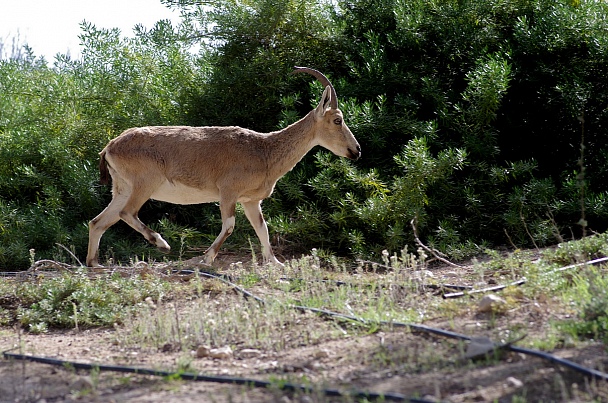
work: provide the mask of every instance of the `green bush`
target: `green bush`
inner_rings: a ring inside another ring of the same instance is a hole
[[[602,78],[607,72],[607,31],[603,29],[608,12],[606,4],[596,2],[482,1],[449,2],[361,0],[340,2],[343,34],[348,50],[350,88],[360,104],[382,97],[387,100],[383,106],[383,115],[405,117],[414,122],[428,122],[437,134],[428,137],[431,150],[461,149],[467,153],[466,167],[428,187],[428,223],[421,234],[448,252],[451,248],[446,239],[462,245],[468,242],[514,243],[518,246],[548,245],[572,234],[579,237],[582,232],[579,224],[584,204],[589,226],[603,232],[607,226],[605,202],[606,143],[601,141],[606,123],[606,83]],[[364,150],[381,142],[369,139],[372,135],[386,140],[369,167],[394,176],[390,151],[417,136],[411,132],[393,133],[391,125],[371,123],[363,132],[355,130]],[[412,218],[411,214],[400,218],[403,224]],[[585,145],[582,165],[580,143]],[[388,182],[391,176],[380,176],[381,181]]]
[[[83,25],[81,39],[84,45],[82,60],[71,60],[66,57],[59,57],[52,67],[31,55],[25,58],[0,61],[0,159],[0,269],[21,269],[27,266],[30,248],[35,249],[38,256],[66,258],[56,244],[72,246],[81,254],[86,250],[87,236],[86,222],[98,214],[109,201],[109,189],[98,185],[98,153],[109,140],[128,127],[142,125],[187,123],[193,110],[192,99],[196,97],[200,73],[192,57],[177,38],[178,32],[165,22],[160,22],[150,31],[139,30],[136,39],[121,39],[118,30],[99,30],[88,24]],[[119,257],[124,258],[142,247],[132,242]],[[116,242],[111,231],[108,238]]]
[[[87,276],[85,271],[73,273],[65,273],[57,277],[35,284],[26,282],[19,285],[13,293],[20,299],[22,303],[17,314],[18,321],[29,330],[35,332],[41,332],[53,327],[62,328],[102,326],[111,326],[122,321],[134,309],[148,297],[155,301],[163,294],[167,292],[169,284],[158,280],[124,278],[118,275],[112,277],[91,279]]]
[[[280,181],[274,195],[263,204],[274,242],[286,254],[321,248],[340,254],[372,256],[386,249],[397,251],[414,241],[410,222],[415,219],[421,239],[459,259],[488,245],[543,246],[593,230],[601,233],[608,228],[608,146],[604,139],[608,120],[608,29],[608,4],[595,1],[496,0],[460,1],[345,0],[337,2],[292,0],[247,2],[164,0],[166,5],[181,8],[185,19],[178,28],[165,21],[148,30],[138,27],[134,39],[123,39],[118,31],[82,25],[82,60],[61,56],[50,66],[28,50],[0,62],[0,269],[21,269],[29,264],[29,249],[36,249],[36,256],[68,258],[56,244],[61,243],[84,257],[87,238],[86,222],[100,212],[110,199],[109,189],[97,185],[97,153],[112,138],[128,127],[144,125],[240,125],[267,132],[294,122],[316,105],[323,88],[309,77],[288,75],[294,65],[307,65],[325,72],[335,85],[347,123],[363,147],[363,158],[355,163],[315,150]],[[212,240],[221,227],[217,206],[176,206],[151,201],[141,211],[142,220],[168,233],[177,257]],[[132,256],[161,257],[126,225],[116,225],[103,238],[101,255],[123,261]],[[243,219],[227,245],[247,246],[254,232]]]
[[[565,297],[576,310],[577,316],[574,320],[558,322],[557,326],[563,330],[578,338],[592,338],[597,340],[608,341],[608,278],[605,273],[601,269],[587,268],[574,276],[572,289],[565,293]]]

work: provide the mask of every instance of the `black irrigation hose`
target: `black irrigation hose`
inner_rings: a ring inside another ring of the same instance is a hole
[[[472,290],[473,286],[448,284],[424,284],[423,287],[435,290],[449,289],[460,290]],[[214,273],[199,269],[199,274],[203,275],[208,274],[210,278],[218,277],[231,283],[235,281],[234,277],[224,274]],[[326,283],[330,283],[338,287],[351,285],[353,283],[337,280],[329,280],[324,279],[320,280],[311,280],[315,282]],[[172,271],[175,274],[194,274],[196,270],[188,269],[177,269]],[[291,282],[300,281],[306,281],[300,278],[284,277],[280,277],[279,280]]]
[[[11,349],[3,352],[3,356],[7,359],[24,360],[59,366],[69,365],[76,369],[107,371],[178,378],[184,380],[210,382],[268,388],[275,386],[282,390],[292,392],[300,391],[313,392],[318,390],[308,386],[289,383],[278,383],[274,384],[270,382],[244,378],[212,376],[191,373],[160,371],[134,367],[88,364],[20,354],[10,353]],[[354,316],[317,308],[295,305],[289,305],[290,308],[302,311],[309,311],[325,316],[344,319],[365,324],[372,323],[396,327],[406,327],[414,330],[466,341],[470,341],[471,337],[458,333],[423,325],[389,321],[380,321],[370,322]],[[538,357],[566,367],[598,380],[608,381],[608,374],[578,364],[541,351],[524,348],[507,344],[505,345],[496,345],[496,348],[503,348],[516,352]],[[395,393],[380,393],[360,391],[343,392],[336,389],[324,389],[320,390],[325,396],[363,398],[372,400],[381,399],[391,401],[403,401],[415,403],[432,403],[426,400],[408,397]],[[267,302],[233,283],[230,276],[210,273],[205,271],[198,271],[198,274],[208,278],[213,278],[222,281],[247,298],[251,298],[263,305]],[[608,261],[608,257],[588,262],[574,265],[559,269],[561,270]],[[193,274],[197,270],[182,270],[179,272]]]
[[[381,320],[379,321],[369,321],[353,316],[326,310],[317,308],[294,305],[289,305],[291,308],[302,311],[308,311],[317,313],[323,316],[339,318],[366,324],[374,323],[387,326],[398,327],[405,327],[419,331],[462,340],[470,340],[470,337],[462,334],[418,324],[410,324],[399,322]]]
[[[434,290],[448,289],[465,290],[472,289],[472,286],[461,285],[445,284],[425,284],[421,287],[428,288]],[[324,283],[332,283],[336,286],[344,286],[352,284],[347,282],[336,280],[328,280],[322,279],[324,280],[312,280],[314,281]],[[281,277],[280,280],[285,281],[305,281],[298,278],[285,277]]]
[[[599,380],[608,381],[608,374],[594,369],[585,367],[571,361],[557,357],[548,353],[536,350],[529,349],[512,345],[508,345],[505,347],[512,351],[538,357],[555,363],[579,372],[589,377]]]
[[[535,356],[550,361],[577,371],[593,378],[600,380],[608,381],[608,374],[600,371],[582,366],[574,362],[554,356],[554,355],[540,351],[515,346],[509,343],[504,345],[497,346],[497,347],[528,355]],[[470,341],[472,338],[466,335],[454,332],[423,325],[388,321],[377,321],[373,323],[389,326],[398,327],[406,327],[414,330],[466,341]],[[309,311],[318,313],[324,316],[335,317],[363,323],[370,323],[362,319],[352,316],[321,309],[301,306],[291,305],[292,308],[304,311]]]
[[[398,322],[380,320],[373,322],[382,325],[397,327],[406,327],[423,332],[430,333],[452,338],[463,340],[470,340],[470,337],[462,334],[418,324],[409,324]],[[302,311],[309,311],[319,314],[323,316],[339,318],[352,321],[366,324],[371,323],[361,318],[331,311],[317,308],[295,305],[288,305],[290,308]],[[218,275],[200,270],[198,274],[208,278],[213,278],[222,281],[247,298],[251,298],[263,305],[267,304],[265,300],[252,294],[248,291],[226,279],[224,275]],[[183,270],[181,271],[190,274],[190,270]],[[193,269],[192,273],[196,272]]]
[[[354,316],[317,308],[295,305],[289,305],[289,307],[297,310],[314,312],[324,316],[344,319],[365,324],[372,323],[389,326],[398,327],[406,327],[414,330],[466,341],[471,341],[471,337],[463,334],[436,328],[424,325],[381,320],[371,322]],[[496,348],[501,348],[524,354],[538,357],[566,367],[598,380],[608,381],[608,374],[600,371],[582,366],[574,362],[541,351],[518,347],[509,343],[505,345],[496,345]],[[262,299],[257,297],[238,286],[210,273],[205,273],[206,277],[215,278],[232,286],[239,292],[246,292],[242,295],[255,298],[255,300],[263,304],[267,303]],[[576,267],[584,265],[584,264],[572,265],[572,267]],[[596,260],[591,263],[599,263],[600,259]],[[600,261],[608,261],[608,257]]]
[[[217,279],[232,287],[236,291],[241,293],[247,298],[251,298],[263,305],[266,303],[264,300],[254,295],[248,291],[237,285],[232,282],[230,277],[225,275],[217,274],[212,273],[204,271],[198,271],[199,275],[209,278]],[[190,273],[190,270],[179,270],[183,273],[195,274],[196,270],[192,270]]]
[[[275,387],[283,391],[290,392],[322,392],[325,396],[338,397],[348,397],[360,399],[382,400],[417,403],[434,403],[427,400],[414,398],[409,398],[403,395],[395,393],[380,393],[360,391],[355,390],[350,392],[336,389],[319,389],[299,384],[280,382],[273,382],[244,378],[221,376],[211,376],[192,373],[155,370],[128,366],[106,365],[90,364],[21,354],[11,353],[12,349],[3,352],[4,359],[22,360],[58,366],[68,366],[76,369],[105,371],[143,375],[160,376],[168,378],[177,378],[182,380],[202,382],[209,382],[225,384],[240,385],[261,388],[270,388]]]
[[[379,393],[355,390],[345,392],[335,389],[317,389],[308,386],[284,382],[276,383],[245,378],[212,376],[190,373],[153,370],[142,368],[123,366],[89,364],[42,357],[11,353],[8,349],[2,355],[7,359],[23,360],[59,366],[69,365],[76,369],[107,371],[148,375],[160,376],[192,381],[210,382],[268,388],[274,386],[284,391],[291,392],[301,391],[306,392],[322,392],[325,396],[338,397],[348,397],[360,399],[380,400],[419,403],[434,403],[427,400],[409,397],[396,393]],[[217,279],[227,284],[247,298],[251,298],[264,306],[267,302],[233,283],[230,276],[210,273],[205,271],[198,271],[198,274],[204,277]],[[307,310],[332,316],[341,316],[346,319],[361,321],[361,319],[308,307],[292,306],[293,309]],[[196,270],[180,270],[181,273],[194,274]]]

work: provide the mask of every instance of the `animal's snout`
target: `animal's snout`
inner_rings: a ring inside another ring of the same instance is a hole
[[[358,160],[361,156],[361,148],[359,144],[356,145],[356,150],[354,151],[350,148],[348,148],[349,154],[348,158],[352,159],[353,160]]]

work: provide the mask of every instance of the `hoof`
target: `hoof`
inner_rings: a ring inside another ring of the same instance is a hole
[[[200,262],[208,266],[212,266],[214,262],[215,258],[215,255],[211,254],[205,254],[204,257],[204,259]]]
[[[170,247],[160,246],[156,248],[163,253],[170,253],[171,249]]]

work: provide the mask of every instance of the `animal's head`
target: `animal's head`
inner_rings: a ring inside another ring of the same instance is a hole
[[[325,87],[321,100],[313,113],[316,124],[316,137],[318,144],[331,151],[336,155],[346,157],[355,160],[361,157],[361,147],[344,121],[342,112],[338,107],[337,96],[334,88],[325,75],[314,69],[303,67],[295,67],[294,73],[307,73],[312,75],[318,79]]]

